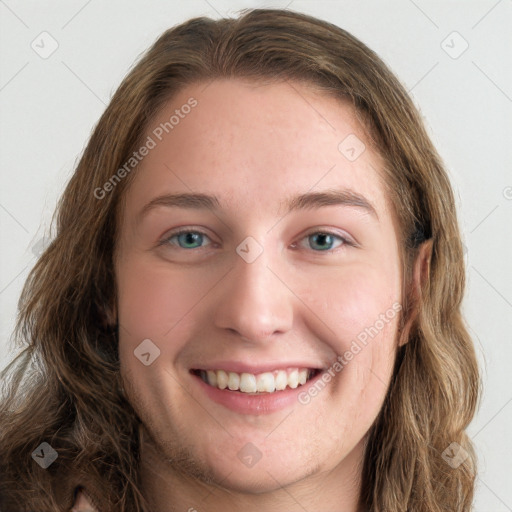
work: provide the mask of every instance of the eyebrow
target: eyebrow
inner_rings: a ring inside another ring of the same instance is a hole
[[[320,192],[310,192],[289,198],[284,204],[286,214],[294,211],[312,209],[328,206],[344,206],[355,207],[365,211],[379,220],[376,209],[372,203],[362,195],[354,191],[347,189],[342,190],[328,190]],[[138,221],[150,211],[157,207],[175,207],[189,209],[201,209],[214,211],[218,211],[222,209],[219,199],[215,195],[211,195],[202,193],[180,193],[176,194],[166,194],[156,197],[144,206],[137,216]]]

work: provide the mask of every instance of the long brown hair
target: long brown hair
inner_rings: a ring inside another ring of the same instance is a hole
[[[463,251],[453,194],[445,169],[425,130],[420,115],[400,82],[375,53],[343,29],[312,17],[287,10],[259,9],[244,11],[238,18],[214,20],[203,17],[192,19],[165,32],[127,75],[103,114],[58,205],[55,236],[28,277],[20,301],[16,339],[23,351],[2,373],[3,397],[0,407],[0,508],[10,510],[58,511],[71,507],[73,486],[85,484],[102,511],[147,511],[139,483],[139,418],[123,396],[120,379],[115,318],[116,286],[113,263],[123,194],[137,169],[105,194],[95,193],[124,165],[141,142],[148,124],[164,103],[187,84],[219,78],[241,77],[253,80],[294,80],[312,84],[327,94],[351,102],[365,126],[369,140],[385,161],[382,173],[397,218],[404,275],[410,283],[412,265],[422,242],[433,243],[429,277],[416,302],[406,295],[402,312],[402,326],[413,311],[417,311],[407,342],[398,349],[393,377],[382,409],[371,428],[364,461],[361,500],[367,510],[378,512],[413,512],[470,511],[473,497],[477,457],[465,430],[474,415],[482,389],[473,344],[460,310],[465,286]],[[46,441],[59,456],[46,470],[35,463],[31,454]]]

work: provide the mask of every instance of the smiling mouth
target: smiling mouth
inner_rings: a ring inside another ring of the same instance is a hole
[[[303,385],[322,371],[320,369],[310,368],[289,368],[285,370],[275,370],[271,372],[265,372],[257,374],[247,373],[239,373],[220,370],[191,370],[192,373],[200,378],[207,384],[213,387],[221,390],[232,391],[250,394],[272,393],[289,389],[294,389]]]

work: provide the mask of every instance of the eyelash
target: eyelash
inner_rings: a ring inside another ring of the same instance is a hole
[[[331,254],[343,249],[345,246],[356,247],[356,244],[344,237],[336,233],[326,230],[308,232],[301,240],[301,241],[313,235],[317,235],[318,234],[331,236],[341,241],[341,245],[332,249],[324,250],[318,250],[310,249],[316,253],[326,253]],[[170,240],[175,237],[177,237],[182,234],[189,233],[199,234],[210,239],[208,235],[203,231],[189,228],[185,228],[174,232],[158,242],[158,246],[171,245]],[[201,247],[188,249],[177,246],[176,248],[186,251],[201,249]],[[292,246],[296,247],[297,243],[292,244]]]

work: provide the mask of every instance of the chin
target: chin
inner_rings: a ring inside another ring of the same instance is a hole
[[[291,457],[284,456],[285,454],[276,450],[274,454],[267,454],[259,452],[253,444],[247,441],[240,450],[232,450],[226,449],[222,454],[218,452],[213,453],[208,457],[201,459],[209,466],[206,472],[212,479],[211,483],[235,492],[254,494],[261,494],[274,491],[299,481],[314,474],[319,470],[320,466],[317,460],[311,461],[313,454],[303,454],[295,450]]]
[[[275,491],[301,480],[308,475],[301,475],[298,473],[290,473],[289,468],[283,467],[279,467],[275,464],[268,464],[269,468],[263,467],[257,467],[241,469],[236,465],[231,465],[224,466],[219,473],[219,478],[215,480],[215,484],[219,486],[234,492],[249,494],[263,494]],[[212,473],[217,474],[216,469]]]

